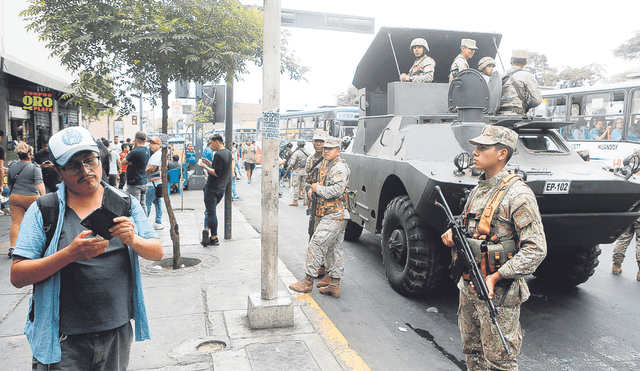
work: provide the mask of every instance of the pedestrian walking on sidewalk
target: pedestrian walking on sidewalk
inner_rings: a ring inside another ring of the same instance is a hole
[[[147,138],[144,132],[138,131],[135,135],[135,147],[129,153],[122,162],[123,165],[128,165],[127,170],[127,192],[136,198],[137,198],[146,213],[146,203],[147,181],[145,170],[150,157],[150,150],[145,146]]]
[[[135,337],[137,341],[149,339],[150,335],[137,256],[157,262],[164,256],[160,241],[137,199],[101,181],[102,167],[98,146],[87,129],[72,126],[53,135],[49,142],[55,169],[63,181],[55,192],[42,196],[38,202],[48,207],[33,204],[25,214],[13,257],[10,281],[17,288],[34,285],[25,332],[32,349],[34,370],[123,370],[127,367],[134,332],[130,320],[135,319]],[[114,224],[109,230],[112,240],[95,237],[81,225],[81,220],[101,206],[107,207],[119,216],[113,219]]]
[[[244,163],[245,168],[247,175],[247,181],[249,185],[251,183],[252,175],[256,165],[257,155],[257,151],[256,146],[252,144],[252,140],[248,139],[244,148],[242,152],[242,156]]]
[[[216,213],[216,206],[223,199],[232,169],[232,155],[230,151],[225,148],[222,136],[219,134],[214,134],[209,139],[209,146],[215,152],[212,162],[203,157],[198,164],[208,175],[207,182],[204,188],[204,200],[206,211],[205,220],[205,224],[208,229],[203,230],[201,243],[203,246],[212,245],[219,245],[219,240],[217,236],[218,219]]]
[[[40,196],[46,193],[45,187],[40,167],[32,162],[35,150],[24,142],[19,142],[15,149],[20,161],[13,163],[8,170],[8,184],[11,190],[8,202],[9,206],[12,223],[10,229],[10,247],[8,255],[11,257],[18,237],[20,225],[26,212],[34,201]]]
[[[310,185],[308,199],[316,198],[313,202],[316,206],[312,211],[315,216],[315,228],[307,249],[305,269],[305,279],[289,286],[294,292],[307,293],[312,291],[314,280],[324,262],[327,272],[322,281],[318,282],[319,291],[323,294],[340,297],[340,280],[344,273],[343,249],[341,243],[344,238],[345,229],[349,218],[350,218],[346,203],[346,192],[349,182],[350,169],[347,163],[340,156],[341,139],[331,137],[326,139],[325,143],[322,147],[324,159],[320,168],[318,181]]]
[[[151,213],[152,207],[155,207],[155,221],[153,225],[154,229],[159,230],[163,229],[162,220],[162,208],[163,204],[162,195],[162,177],[161,173],[162,163],[162,157],[161,140],[157,137],[153,137],[148,140],[150,150],[152,154],[148,162],[145,172],[148,182],[147,181],[146,204],[146,212],[148,217]]]

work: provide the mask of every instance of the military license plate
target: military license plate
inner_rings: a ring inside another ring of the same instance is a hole
[[[571,181],[546,181],[544,187],[543,194],[568,194],[570,189]]]

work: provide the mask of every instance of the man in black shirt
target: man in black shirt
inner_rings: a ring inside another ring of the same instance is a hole
[[[215,153],[212,162],[204,158],[198,164],[208,175],[207,183],[204,188],[204,201],[206,210],[205,223],[209,230],[205,229],[203,231],[202,246],[219,245],[219,241],[217,237],[217,230],[218,222],[216,214],[216,207],[224,195],[228,184],[231,173],[232,156],[231,152],[224,147],[223,139],[220,134],[214,134],[209,139],[209,146]]]
[[[146,134],[140,131],[135,134],[135,143],[136,147],[128,154],[122,162],[123,165],[128,165],[127,172],[127,192],[138,199],[145,212],[147,212],[146,207],[147,178],[145,172],[150,155],[149,148],[145,147],[146,141]]]

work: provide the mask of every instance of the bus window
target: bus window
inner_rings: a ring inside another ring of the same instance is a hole
[[[640,139],[640,90],[634,90],[631,94],[631,114],[627,134],[629,140],[638,142]]]
[[[566,113],[567,109],[566,104],[566,97],[551,97],[542,100],[544,101],[536,108],[536,115],[540,115],[544,117],[552,118],[552,121],[562,121],[566,120]]]
[[[570,120],[576,122],[575,127],[571,129],[571,139],[576,139],[575,136],[579,134],[576,128],[583,134],[581,139],[590,140],[622,140],[623,129],[616,129],[615,125],[618,118],[623,118],[622,116],[624,109],[624,92],[602,92],[598,93],[574,95],[571,100],[572,104],[572,115]]]

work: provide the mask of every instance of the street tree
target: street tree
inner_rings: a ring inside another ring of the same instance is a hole
[[[613,52],[614,56],[621,58],[625,60],[640,60],[640,31],[636,31],[635,36],[631,38],[624,43],[618,46]]]
[[[578,68],[566,67],[558,74],[558,80],[570,80],[573,87],[589,86],[605,80],[604,74],[605,72],[603,65],[598,63],[593,63],[586,66]]]
[[[167,134],[169,82],[179,80],[205,83],[218,81],[225,75],[227,82],[246,72],[248,62],[262,63],[262,15],[258,9],[246,7],[236,0],[65,0],[30,0],[30,6],[21,14],[30,22],[28,29],[38,33],[53,55],[59,57],[64,65],[74,72],[82,71],[112,79],[117,100],[126,106],[132,91],[147,95],[153,100],[160,97],[162,110],[162,132]],[[180,268],[179,230],[166,188],[166,162],[162,162],[163,183],[165,187],[164,199],[171,226],[170,232],[173,243],[173,268]],[[300,80],[305,70],[297,65],[295,58],[289,55],[283,58],[281,71],[288,71],[291,78]],[[163,159],[167,154],[167,147],[163,146]]]
[[[359,102],[358,97],[358,90],[351,84],[348,88],[346,92],[343,92],[336,95],[336,104],[339,106],[358,106]]]

